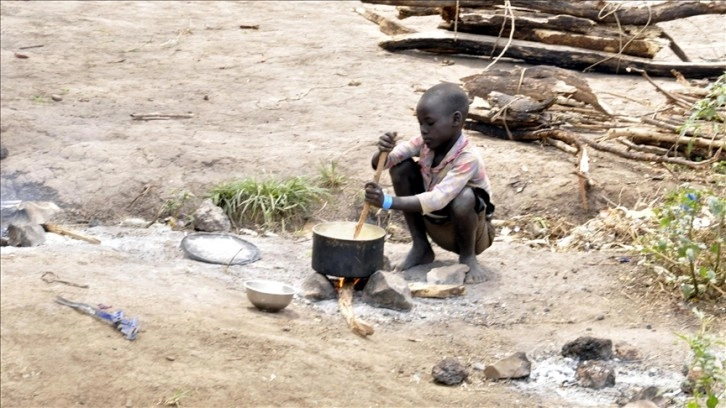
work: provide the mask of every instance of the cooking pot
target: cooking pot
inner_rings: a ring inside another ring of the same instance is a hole
[[[385,229],[369,224],[364,224],[357,238],[353,239],[357,224],[353,222],[328,222],[319,224],[313,227],[312,268],[320,274],[346,278],[367,278],[375,272],[383,268],[384,260],[384,247]]]

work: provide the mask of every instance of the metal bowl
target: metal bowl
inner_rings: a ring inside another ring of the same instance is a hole
[[[268,280],[251,280],[244,283],[245,288],[248,299],[254,306],[261,310],[271,312],[277,312],[283,309],[289,305],[295,293],[295,289],[290,285],[280,282]]]

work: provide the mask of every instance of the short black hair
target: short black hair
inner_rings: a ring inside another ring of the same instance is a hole
[[[452,83],[445,82],[436,85],[430,88],[423,94],[422,99],[433,98],[437,99],[447,107],[450,113],[457,111],[461,112],[463,118],[467,118],[469,107],[469,98],[465,91],[457,85]]]

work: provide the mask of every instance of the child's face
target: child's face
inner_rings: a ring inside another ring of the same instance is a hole
[[[416,114],[419,124],[421,135],[426,145],[431,149],[435,150],[441,147],[446,147],[460,132],[458,119],[461,115],[460,112],[448,113],[450,108],[441,103],[437,103],[436,98],[428,98],[420,101],[416,109]]]

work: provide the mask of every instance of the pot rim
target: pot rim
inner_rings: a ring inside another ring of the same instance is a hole
[[[360,236],[354,240],[353,235],[357,222],[345,221],[333,221],[331,222],[325,222],[317,224],[312,228],[313,234],[330,239],[341,241],[357,242],[368,241],[374,241],[385,238],[386,233],[385,229],[375,225],[367,223],[363,224],[362,230],[369,230],[375,237],[368,238]],[[321,230],[326,226],[330,226],[332,225],[338,225],[350,227],[350,238],[344,238],[339,235],[334,236]]]

